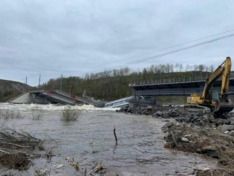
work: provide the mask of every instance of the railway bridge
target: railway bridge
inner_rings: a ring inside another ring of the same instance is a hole
[[[198,80],[196,81],[189,81],[179,82],[159,83],[153,83],[133,84],[129,84],[129,86],[133,91],[133,95],[136,96],[188,96],[192,94],[193,93],[201,93],[205,84],[205,80]],[[234,78],[233,76],[230,80],[230,88],[228,94],[230,95],[234,95]],[[217,80],[214,84],[212,89],[215,90],[219,91],[221,86],[221,80]]]

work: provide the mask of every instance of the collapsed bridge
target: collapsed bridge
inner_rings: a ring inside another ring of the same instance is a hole
[[[56,90],[54,91],[36,90],[28,92],[27,92],[17,97],[10,101],[10,103],[19,104],[29,104],[33,103],[38,104],[55,104],[68,105],[83,104],[87,104],[87,102],[80,98],[76,97],[74,97],[64,92]]]

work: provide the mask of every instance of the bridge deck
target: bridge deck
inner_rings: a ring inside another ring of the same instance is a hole
[[[168,83],[152,84],[142,84],[138,85],[134,84],[130,84],[129,87],[132,88],[135,96],[173,96],[171,95],[178,96],[187,96],[192,94],[193,93],[201,93],[203,89],[205,82],[205,80],[197,80],[199,81],[181,82]],[[228,94],[234,94],[234,78],[231,78],[230,81],[230,90]],[[220,89],[221,81],[219,80],[215,82],[213,86],[213,89],[218,90]]]

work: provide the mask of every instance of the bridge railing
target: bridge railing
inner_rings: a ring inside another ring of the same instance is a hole
[[[170,84],[183,83],[198,82],[202,82],[206,80],[208,78],[206,77],[199,78],[191,77],[180,77],[182,78],[166,79],[161,79],[149,80],[137,82],[130,83],[129,86],[130,87],[135,86],[152,85]],[[234,79],[234,76],[233,76],[229,79]]]

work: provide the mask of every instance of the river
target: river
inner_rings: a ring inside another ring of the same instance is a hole
[[[65,158],[73,158],[80,163],[80,167],[89,167],[96,162],[101,162],[105,167],[110,168],[122,175],[131,176],[140,175],[154,175],[158,176],[165,175],[188,175],[192,173],[195,168],[207,168],[215,167],[215,161],[203,158],[199,155],[169,150],[164,148],[163,134],[160,128],[166,123],[162,120],[147,116],[142,116],[118,113],[111,109],[101,109],[90,106],[76,106],[71,108],[79,110],[79,118],[75,121],[67,122],[61,120],[63,110],[66,106],[42,105],[19,105],[1,104],[0,108],[2,116],[6,113],[23,117],[5,120],[1,119],[1,123],[2,127],[8,127],[25,131],[39,138],[44,139],[49,143],[53,143],[53,154],[55,155],[50,162],[42,158],[33,160],[34,164],[28,171],[18,172],[22,175],[33,175],[35,169],[49,169],[52,175],[61,175],[71,176],[75,175],[75,170],[69,166]],[[116,147],[112,129],[115,127],[118,139],[118,144]],[[1,173],[10,172],[5,169],[1,169]],[[39,115],[39,119],[35,120],[36,115]]]

